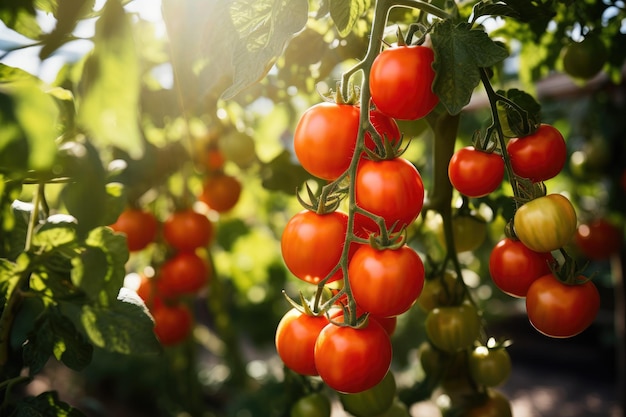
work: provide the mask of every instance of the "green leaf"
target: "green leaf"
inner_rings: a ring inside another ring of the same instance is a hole
[[[431,36],[435,57],[433,67],[436,72],[436,76],[433,87],[441,102],[451,114],[458,114],[469,101],[474,90],[480,81],[480,68],[492,66],[506,58],[508,54],[507,50],[496,43],[481,29],[472,29],[471,24],[462,22],[456,25],[449,21],[439,21],[434,27]]]
[[[36,18],[36,14],[34,5],[34,0],[4,0],[0,9],[0,20],[9,28],[31,39],[36,39],[41,33],[41,29],[38,24]]]
[[[330,14],[338,30],[339,35],[342,37],[346,37],[350,32],[360,17],[367,11],[370,6],[370,0],[330,0]]]
[[[232,62],[234,66],[233,83],[221,96],[225,99],[230,99],[247,87],[257,82],[265,76],[276,60],[283,52],[290,39],[305,27],[308,17],[308,0],[236,0],[231,4],[230,13],[234,25],[239,35],[239,41],[235,43]]]
[[[44,225],[42,225],[33,237],[33,245],[46,248],[50,248],[70,243],[76,240],[76,219],[72,216],[61,214],[57,214],[49,217]]]
[[[291,195],[295,195],[297,188],[301,186],[306,180],[311,178],[311,175],[298,164],[294,163],[291,159],[290,151],[284,150],[270,162],[265,164],[261,173],[263,187],[272,191],[281,191]]]
[[[493,16],[510,17],[516,19],[522,18],[519,12],[510,6],[501,2],[493,2],[493,0],[483,0],[475,5],[473,9],[472,17],[472,21],[476,21],[479,17],[486,16]]]
[[[87,58],[81,82],[85,89],[79,101],[78,116],[77,120],[89,133],[94,140],[102,146],[113,145],[128,152],[134,158],[142,157],[143,146],[138,125],[140,84],[138,55],[136,50],[129,18],[126,14],[119,0],[109,0],[104,7],[103,13],[96,25],[96,32],[94,38],[94,48],[92,54]]]
[[[84,16],[86,12],[90,12],[94,4],[94,0],[63,0],[58,3],[54,15],[56,19],[56,27],[49,33],[45,34],[42,38],[44,44],[39,54],[40,59],[44,60],[57,50],[63,44],[71,40],[70,36],[80,18]]]
[[[59,400],[58,395],[56,391],[49,391],[41,394],[36,397],[27,397],[18,402],[10,417],[85,417],[83,413],[64,402]]]

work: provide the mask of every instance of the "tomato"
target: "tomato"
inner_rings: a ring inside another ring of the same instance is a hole
[[[207,246],[212,239],[214,234],[213,224],[206,216],[197,212],[192,209],[186,209],[172,213],[166,220],[163,225],[163,236],[166,242],[175,249],[182,251],[193,251],[194,249]]]
[[[392,348],[389,336],[379,323],[373,320],[369,320],[364,327],[358,328],[329,324],[321,331],[316,342],[314,352],[315,364],[321,378],[329,387],[339,392],[350,393],[358,393],[373,387],[383,380],[390,367],[392,355]]]
[[[446,352],[455,352],[470,347],[474,342],[479,334],[481,326],[479,314],[475,307],[467,303],[458,306],[438,307],[430,311],[427,316],[425,323],[427,336],[434,346]]]
[[[494,387],[502,384],[507,380],[511,373],[512,366],[510,357],[507,351],[504,347],[490,348],[486,346],[478,346],[473,349],[468,359],[468,365],[470,374],[475,382],[483,386]]]
[[[298,399],[291,408],[290,413],[290,417],[331,417],[331,404],[329,399],[321,393],[317,392],[316,393],[312,393]]]
[[[466,409],[461,415],[463,417],[512,417],[512,412],[510,402],[504,395],[497,391],[493,390],[488,390],[487,394],[484,399]]]
[[[284,364],[289,368],[295,372],[304,375],[318,375],[315,365],[314,356],[314,348],[318,335],[329,322],[325,316],[310,316],[292,308],[283,316],[278,325],[275,338],[275,344],[277,352]]]
[[[233,208],[239,200],[242,186],[240,182],[235,177],[224,174],[216,174],[208,177],[204,182],[202,191],[198,199],[203,202],[212,209],[220,213],[227,212]]]
[[[563,137],[559,131],[551,125],[545,124],[541,124],[535,132],[527,136],[510,139],[507,145],[507,151],[509,155],[512,168],[515,174],[521,177],[529,179],[534,182],[541,182],[555,177],[563,168],[567,159],[567,153],[566,144]]]
[[[590,281],[586,281],[585,277],[579,276],[578,281],[583,283],[570,285],[560,281],[551,273],[538,278],[530,287],[526,297],[526,308],[528,317],[532,325],[541,333],[547,336],[557,338],[565,338],[574,336],[580,333],[592,324],[599,310],[600,304],[600,297],[596,286]]]
[[[225,157],[221,151],[218,149],[209,148],[204,153],[204,158],[200,161],[207,171],[212,172],[218,171],[222,169],[225,163]]]
[[[353,155],[359,131],[359,108],[353,105],[324,102],[315,105],[304,112],[297,125],[294,135],[294,151],[303,168],[314,176],[331,181],[337,178],[348,169]]]
[[[346,236],[348,217],[345,213],[339,211],[323,214],[318,214],[312,211],[304,210],[292,217],[284,228],[281,238],[281,248],[283,259],[288,269],[298,278],[310,283],[317,284],[329,274],[338,263],[341,257]],[[339,270],[326,282],[333,282],[343,277],[343,271]]]
[[[522,242],[508,238],[503,238],[492,250],[489,260],[489,269],[491,277],[494,283],[501,291],[514,297],[525,297],[529,287],[536,279],[550,272],[550,263],[555,260],[550,253],[540,253],[532,250],[525,246]]]
[[[193,319],[191,312],[185,305],[181,304],[170,305],[162,303],[153,308],[151,312],[154,320],[155,326],[154,330],[157,337],[164,346],[168,346],[178,344],[188,337],[192,329]]]
[[[255,148],[255,143],[252,137],[245,133],[241,132],[234,132],[224,137],[220,138],[218,145],[219,149],[226,159],[235,163],[240,168],[244,169],[250,167],[257,159]]]
[[[487,224],[483,218],[476,214],[457,214],[452,217],[452,227],[455,250],[458,253],[469,251],[473,251],[479,248],[486,239],[487,231]],[[447,247],[443,225],[443,220],[439,216],[436,231],[436,236],[443,247]]]
[[[126,235],[128,250],[132,252],[142,250],[150,243],[154,241],[158,230],[158,221],[152,213],[138,209],[128,208],[121,213],[116,222],[110,225],[113,230]]]
[[[360,161],[356,171],[355,186],[356,202],[359,207],[384,219],[386,227],[390,230],[395,223],[394,232],[414,222],[422,209],[424,197],[424,186],[418,170],[406,159],[398,157],[390,160],[375,161],[364,159]],[[369,231],[379,231],[378,226],[369,218],[359,215],[359,220]]]
[[[585,257],[592,260],[600,260],[607,259],[612,255],[618,253],[621,249],[623,242],[623,234],[622,230],[612,223],[605,219],[597,219],[590,222],[579,225],[575,234],[575,243]]]
[[[477,198],[485,196],[496,190],[503,181],[505,165],[501,156],[497,154],[485,152],[474,148],[472,145],[458,150],[454,153],[449,162],[448,169],[448,175],[451,183],[460,193],[469,197]]]
[[[455,273],[446,270],[443,274],[426,280],[424,286],[423,290],[417,300],[417,304],[427,313],[437,307],[448,306],[459,303],[464,298],[465,292],[464,287],[458,282]]]
[[[377,417],[411,417],[408,410],[406,405],[403,402],[396,398],[392,403],[390,407],[382,414]]]
[[[375,316],[388,317],[400,315],[409,309],[420,295],[424,284],[424,266],[419,256],[413,249],[406,245],[398,249],[386,249],[378,250],[368,245],[362,245],[354,254],[349,264],[348,275],[353,297],[361,309]]]
[[[154,305],[161,302],[160,298],[157,293],[157,289],[155,284],[155,280],[146,276],[142,274],[140,277],[140,282],[138,287],[136,291],[137,295],[143,300],[148,308],[152,309]]]
[[[563,48],[561,57],[564,71],[572,77],[586,80],[592,78],[600,72],[607,60],[608,56],[607,48],[603,41],[597,36],[593,35],[588,35],[580,42],[574,42],[570,43]]]
[[[569,243],[576,230],[577,219],[575,211],[570,201],[565,197],[559,194],[550,194],[530,201],[521,206],[516,212],[514,218],[514,230],[516,235],[523,244],[532,250],[538,252],[549,252],[563,247]]]
[[[396,393],[396,383],[393,373],[389,371],[381,382],[370,388],[361,392],[351,394],[343,393],[339,393],[339,398],[345,410],[352,415],[356,417],[376,417],[388,410],[391,406],[394,400]]]
[[[438,104],[439,99],[432,89],[435,73],[432,67],[434,59],[434,53],[432,49],[424,46],[400,46],[384,50],[377,56],[372,64],[369,81],[372,100],[378,110],[387,115],[396,119],[412,120],[421,118],[428,114]]]
[[[395,146],[402,137],[402,135],[397,124],[394,119],[385,115],[377,110],[371,110],[369,116],[373,127],[380,135],[384,146],[384,141],[388,141]],[[376,145],[370,133],[367,131],[365,138],[365,145],[369,150],[374,151],[376,150]]]
[[[164,296],[169,297],[176,297],[182,295],[195,293],[203,287],[209,282],[211,271],[205,260],[192,252],[179,252],[164,262],[161,266],[157,276],[157,284],[158,292]]]

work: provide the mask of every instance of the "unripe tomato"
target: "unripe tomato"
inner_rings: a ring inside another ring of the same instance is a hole
[[[612,223],[605,219],[597,219],[588,223],[580,224],[577,229],[575,236],[575,243],[585,257],[592,260],[600,260],[607,259],[620,251],[623,243],[623,234],[622,230]]]
[[[509,154],[512,168],[515,174],[521,177],[529,179],[534,182],[538,182],[545,181],[554,177],[561,171],[564,166],[567,159],[567,153],[566,144],[563,137],[559,131],[551,125],[545,124],[541,124],[537,130],[530,135],[509,140],[507,147],[507,151]]]
[[[166,297],[176,297],[182,295],[195,293],[207,284],[210,278],[211,271],[204,259],[192,252],[179,252],[167,260],[162,264],[157,277],[157,287],[159,293]]]
[[[594,35],[588,35],[580,42],[573,42],[565,46],[562,51],[562,58],[563,68],[566,73],[572,77],[586,80],[592,78],[601,71],[608,57],[607,47],[599,37]]]
[[[455,250],[458,253],[475,250],[479,248],[486,239],[487,231],[487,225],[484,219],[480,216],[476,214],[457,214],[452,217],[452,227]],[[446,240],[443,225],[443,221],[440,216],[436,229],[436,235],[441,245],[446,248]]]
[[[498,386],[502,384],[507,380],[511,373],[512,366],[510,357],[507,351],[504,347],[492,348],[485,346],[477,346],[470,354],[468,360],[468,365],[470,374],[475,382],[481,385],[492,387]]]
[[[431,278],[425,281],[424,287],[422,292],[417,300],[417,304],[427,313],[437,307],[449,306],[459,302],[463,299],[465,291],[463,286],[457,280],[456,276],[450,271],[446,271],[442,275]]]
[[[356,417],[375,417],[380,415],[389,409],[393,403],[396,393],[396,385],[394,376],[392,372],[388,372],[381,382],[370,388],[364,391],[352,394],[343,393],[339,393],[339,398],[345,410],[352,415]]]
[[[226,159],[235,163],[240,168],[244,169],[250,167],[257,159],[255,148],[255,143],[252,137],[245,133],[241,132],[235,132],[220,138],[218,145],[219,149]]]
[[[214,231],[213,224],[206,216],[191,209],[184,209],[186,210],[177,211],[171,214],[165,221],[163,225],[163,236],[166,242],[175,249],[182,251],[193,251],[194,249],[207,246],[213,237]]]
[[[220,213],[227,212],[233,208],[239,200],[242,188],[241,184],[235,177],[224,174],[216,174],[208,177],[204,182],[202,191],[198,199],[203,202],[212,209]]]
[[[488,390],[486,398],[476,404],[472,405],[463,412],[462,417],[512,417],[512,412],[509,400],[500,392],[493,390]]]
[[[427,315],[425,323],[427,336],[434,346],[446,352],[452,353],[470,347],[479,335],[481,325],[479,314],[475,307],[467,303],[458,306],[440,307],[431,310]]]
[[[189,309],[184,304],[172,305],[162,303],[158,306],[155,306],[151,312],[155,323],[154,331],[157,337],[164,346],[170,346],[180,343],[188,337],[191,331],[193,322],[193,318]]]
[[[155,239],[158,228],[158,221],[152,213],[138,209],[128,208],[121,213],[116,222],[110,225],[113,230],[126,235],[128,250],[132,252],[142,250]]]
[[[490,153],[478,150],[471,146],[469,146],[458,150],[454,153],[449,162],[448,169],[448,175],[451,183],[460,193],[469,197],[476,198],[485,196],[496,190],[503,181],[505,165],[501,156],[494,153]]]
[[[329,399],[321,393],[317,392],[302,397],[296,401],[291,408],[290,413],[290,417],[331,417],[331,404]]]

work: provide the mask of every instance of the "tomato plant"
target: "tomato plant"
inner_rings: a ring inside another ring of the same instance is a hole
[[[206,216],[191,209],[184,209],[186,210],[175,211],[167,218],[163,224],[163,236],[166,242],[175,249],[182,251],[191,251],[201,247],[207,246],[213,238],[214,230],[213,224]]]
[[[623,243],[623,234],[622,230],[612,223],[605,219],[601,218],[589,222],[580,224],[577,228],[574,238],[574,242],[583,255],[589,259],[596,260],[606,259],[620,251]]]
[[[378,110],[387,115],[396,119],[405,119],[412,120],[421,118],[430,113],[440,100],[433,91],[432,86],[435,75],[432,65],[434,58],[434,53],[432,49],[424,46],[399,46],[386,49],[378,54],[372,65],[369,81],[372,99]]]
[[[479,314],[475,307],[468,303],[464,303],[458,306],[437,307],[428,313],[425,323],[427,336],[434,346],[446,352],[455,352],[470,347],[479,335],[481,325]]]
[[[204,259],[192,252],[179,252],[164,262],[161,266],[157,276],[157,287],[159,294],[168,297],[176,297],[182,295],[195,293],[206,285],[209,281],[211,277],[211,271]]]
[[[388,372],[380,382],[371,388],[354,394],[343,393],[339,393],[339,398],[345,410],[356,417],[375,417],[381,415],[390,408],[396,395],[396,384],[394,376],[392,372]]]
[[[551,125],[545,124],[541,124],[535,132],[527,136],[510,139],[507,145],[507,151],[509,154],[512,168],[516,175],[537,182],[548,180],[556,176],[563,168],[567,159],[567,153],[566,144],[563,137],[559,131]]]
[[[290,412],[290,417],[331,417],[331,403],[327,396],[319,392],[315,392],[302,397],[292,405]]]
[[[471,376],[476,383],[489,387],[493,387],[501,385],[507,380],[511,373],[512,366],[510,357],[505,347],[498,347],[492,348],[485,346],[478,346],[473,349],[468,358],[468,368]]]
[[[577,219],[575,211],[570,201],[561,194],[550,194],[530,201],[520,207],[516,212],[514,218],[514,226],[515,234],[524,245],[536,252],[549,252],[561,248],[568,244],[574,235],[576,228]]]
[[[193,317],[189,308],[182,304],[168,304],[162,303],[154,306],[151,311],[154,321],[154,330],[157,337],[164,346],[168,346],[175,345],[182,342],[190,335],[193,324]]]
[[[500,185],[504,177],[504,172],[505,166],[502,157],[494,153],[485,152],[474,148],[473,146],[468,146],[455,152],[449,162],[448,169],[448,175],[451,183],[460,193],[470,197],[482,197],[487,195],[496,190]]]
[[[536,279],[550,272],[550,263],[555,261],[550,253],[542,253],[536,252],[528,248],[520,241],[509,238],[503,238],[492,250],[489,259],[489,269],[491,277],[494,283],[499,289],[505,293],[515,297],[525,297],[529,287]]]
[[[597,36],[593,34],[588,34],[579,42],[571,42],[564,46],[561,52],[561,57],[564,71],[569,75],[575,78],[586,80],[592,78],[600,72],[606,63],[608,54],[606,46],[602,40]]]
[[[552,274],[547,274],[536,280],[530,287],[526,296],[526,308],[528,317],[532,325],[542,334],[556,338],[572,337],[580,333],[590,326],[595,319],[600,307],[600,297],[597,289],[593,282],[582,276],[577,277],[576,282],[570,284],[562,282]]]
[[[123,233],[126,237],[128,250],[132,252],[144,249],[149,243],[153,242],[156,237],[159,225],[157,220],[154,215],[150,212],[139,209],[129,208],[122,212],[116,221],[110,227],[117,232]]]
[[[202,191],[198,199],[203,202],[212,209],[221,213],[227,212],[234,208],[240,197],[242,187],[240,182],[234,176],[219,173],[210,176],[204,181]]]

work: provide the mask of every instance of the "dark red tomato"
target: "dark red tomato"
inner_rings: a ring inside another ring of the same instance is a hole
[[[356,202],[359,207],[369,212],[382,217],[385,221],[386,227],[390,230],[395,223],[395,232],[412,223],[417,217],[422,209],[424,197],[424,186],[420,175],[416,168],[408,160],[399,157],[388,160],[376,161],[364,159],[360,161],[356,172],[355,185]],[[359,215],[359,220],[369,231],[378,232],[379,228],[372,220]]]
[[[166,242],[175,249],[182,251],[192,251],[198,248],[207,246],[212,239],[214,234],[213,224],[206,216],[191,209],[184,209],[186,210],[177,211],[171,214],[166,220],[163,225],[163,236]]]
[[[382,381],[390,367],[392,355],[392,348],[389,336],[379,323],[373,320],[369,320],[365,327],[359,328],[329,324],[321,331],[315,345],[314,355],[316,368],[321,378],[331,388],[342,393],[358,393],[373,387]]]
[[[511,373],[512,365],[510,357],[505,347],[489,348],[486,346],[477,346],[472,351],[468,358],[468,368],[473,380],[478,384],[489,387],[493,387],[501,385],[507,380]]]
[[[382,140],[391,142],[393,146],[400,140],[402,136],[396,121],[392,118],[385,115],[379,111],[373,109],[370,113],[370,120],[374,128],[380,135]],[[369,150],[374,151],[376,150],[376,145],[373,139],[368,132],[365,137],[365,145]]]
[[[552,126],[547,124],[541,124],[537,131],[530,135],[524,137],[511,139],[507,145],[507,151],[510,157],[512,168],[516,175],[529,179],[534,182],[544,181],[554,177],[561,171],[564,166],[567,159],[567,151],[564,139],[560,132]]]
[[[312,211],[304,210],[292,217],[284,228],[281,240],[281,250],[284,261],[289,270],[299,279],[316,285],[328,275],[337,265],[341,257],[346,236],[348,216],[344,213],[337,211],[324,214],[318,214]],[[331,276],[327,282],[332,282],[342,278],[343,274],[340,269]]]
[[[212,209],[220,213],[227,212],[234,208],[239,200],[242,188],[241,183],[235,177],[224,174],[215,174],[208,177],[204,182],[202,191],[198,198]]]
[[[374,417],[379,416],[388,410],[391,406],[396,395],[396,384],[394,376],[392,372],[388,372],[381,382],[380,382],[373,387],[361,392],[352,394],[343,393],[339,393],[339,398],[345,410],[351,415],[358,417]]]
[[[293,308],[284,315],[278,325],[275,338],[275,344],[278,354],[285,365],[295,372],[304,375],[318,375],[315,365],[314,356],[314,349],[317,338],[321,331],[329,322],[325,316],[310,316],[299,311]]]
[[[493,153],[489,153],[475,149],[473,146],[468,146],[455,152],[449,162],[448,169],[448,175],[451,183],[460,193],[470,197],[477,198],[485,196],[496,190],[500,185],[504,177],[504,171],[505,167],[503,159],[500,155]]]
[[[426,331],[428,338],[434,346],[446,352],[453,353],[467,348],[471,346],[479,335],[481,325],[479,313],[474,306],[468,303],[465,303],[458,306],[438,307],[430,311],[427,316],[425,321]]]
[[[434,53],[432,49],[424,46],[400,46],[383,50],[375,59],[371,68],[369,83],[372,99],[378,110],[387,115],[396,119],[413,120],[421,118],[428,114],[440,101],[432,89],[435,73],[432,66],[434,59]]]
[[[504,238],[492,250],[489,261],[489,268],[492,279],[494,283],[501,291],[514,297],[525,297],[529,287],[536,279],[550,272],[550,263],[554,261],[553,257],[550,252],[544,253],[536,252],[528,248],[520,241],[508,238]]]
[[[158,222],[152,213],[138,209],[128,208],[122,212],[116,222],[109,226],[115,231],[126,235],[128,250],[132,252],[142,250],[150,243],[154,241],[158,230]]]
[[[510,402],[504,395],[497,391],[492,390],[488,390],[487,394],[484,399],[466,409],[461,415],[463,417],[512,417],[512,412]]]
[[[592,260],[600,260],[607,259],[620,251],[623,243],[623,231],[612,223],[605,219],[597,219],[588,223],[580,224],[577,229],[575,236],[575,243],[585,257]]]
[[[210,278],[211,271],[206,261],[193,252],[180,252],[167,260],[162,264],[157,276],[157,288],[159,293],[166,297],[176,297],[182,295],[195,293],[207,284]]]
[[[413,249],[406,245],[398,249],[386,249],[378,250],[368,245],[362,245],[354,254],[349,264],[348,275],[353,297],[360,308],[365,311],[379,317],[388,317],[400,315],[409,309],[415,302],[419,296],[424,286],[424,266],[419,256]]]
[[[304,112],[299,121],[294,134],[294,151],[303,168],[316,177],[331,181],[337,178],[347,170],[351,161],[359,132],[359,108],[353,105],[324,102],[315,105]]]
[[[180,343],[188,337],[191,331],[193,323],[193,318],[189,309],[184,304],[170,305],[162,303],[156,306],[151,310],[155,325],[154,330],[157,337],[164,346],[170,346]]]
[[[596,286],[590,281],[585,282],[586,278],[582,276],[578,277],[579,281],[584,283],[576,285],[569,285],[560,281],[552,274],[547,274],[537,279],[530,287],[526,296],[526,308],[528,317],[532,325],[541,333],[547,336],[557,338],[565,338],[574,336],[580,333],[590,326],[595,319],[600,307],[600,298]]]

